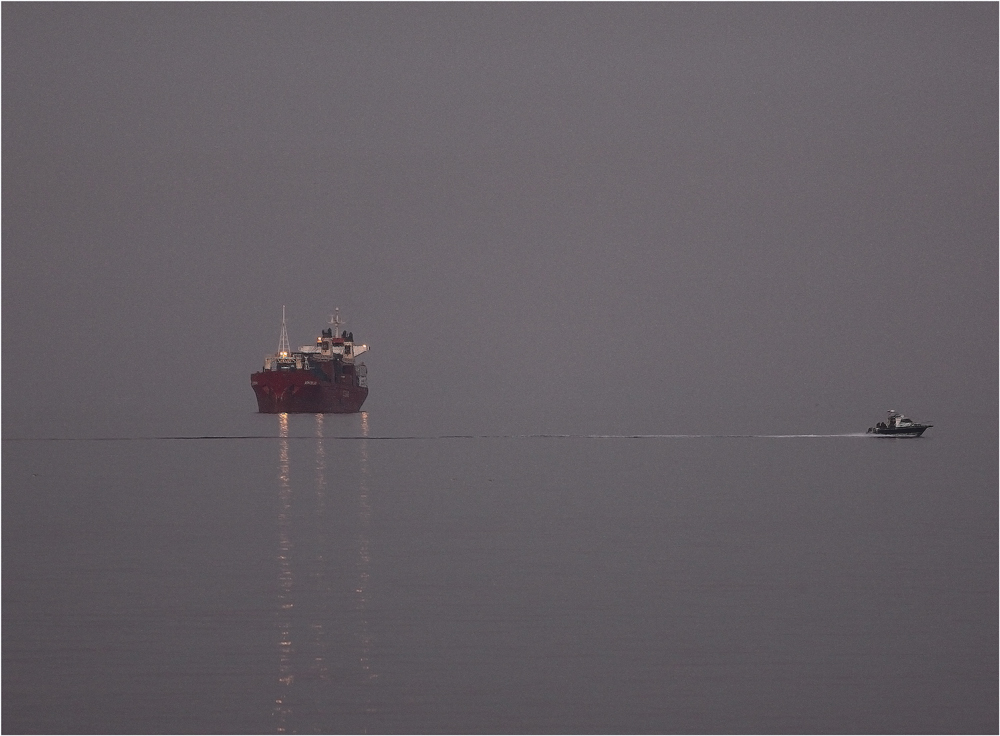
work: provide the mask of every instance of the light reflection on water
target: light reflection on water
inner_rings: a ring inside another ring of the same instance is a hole
[[[318,412],[315,416],[316,445],[315,454],[315,516],[322,520],[326,515],[326,479],[325,474],[326,464],[325,449],[323,439],[323,427],[324,415]],[[327,653],[327,644],[324,633],[324,616],[316,615],[309,620],[310,647],[312,655],[309,673],[313,678],[323,681],[328,680]],[[315,552],[315,567],[314,578],[317,589],[326,592],[330,586],[326,572],[327,556],[322,548]]]
[[[340,671],[364,690],[359,709],[362,713],[373,713],[369,686],[376,678],[371,656],[372,642],[368,619],[371,556],[369,530],[371,514],[368,475],[368,416],[359,414],[362,441],[343,455],[336,455],[329,476],[334,485],[329,490],[323,413],[314,415],[315,464],[312,494],[296,493],[291,455],[296,446],[290,442],[288,414],[278,414],[279,454],[278,477],[278,606],[277,695],[273,712],[277,733],[297,733],[296,723],[329,723],[338,717],[333,710],[337,693],[331,668]],[[355,522],[348,524],[356,529],[353,566],[337,556],[336,519],[338,497],[356,508]],[[337,599],[348,594],[353,598],[354,631],[326,630],[336,621]],[[338,646],[345,634],[353,644]],[[354,481],[353,488],[337,485]],[[344,581],[351,587],[341,590]]]
[[[278,673],[279,693],[275,703],[274,713],[277,721],[277,733],[284,733],[290,712],[288,704],[289,692],[294,680],[292,668],[291,614],[294,605],[292,600],[293,582],[290,529],[291,494],[288,433],[288,415],[283,413],[279,415],[279,471],[278,556],[278,626],[280,633],[278,648]]]
[[[362,685],[373,682],[378,678],[371,659],[372,638],[369,628],[367,613],[369,602],[369,585],[371,558],[370,553],[370,530],[371,508],[369,499],[367,439],[360,441],[359,466],[359,502],[358,545],[359,549],[358,566],[358,585],[356,589],[357,609],[360,626],[360,661],[362,672]],[[367,413],[361,412],[361,427],[362,437],[367,438],[369,431]],[[365,713],[375,712],[371,702],[370,689],[365,687]]]

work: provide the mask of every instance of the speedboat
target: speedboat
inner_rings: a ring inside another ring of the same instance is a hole
[[[934,425],[928,424],[923,424],[915,422],[899,413],[891,409],[888,412],[888,419],[884,422],[880,422],[874,427],[868,428],[867,433],[879,435],[902,437],[919,437],[927,429]]]

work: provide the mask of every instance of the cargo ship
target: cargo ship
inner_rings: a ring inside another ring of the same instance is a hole
[[[339,308],[330,320],[331,327],[322,330],[314,345],[301,347],[296,351],[290,351],[283,307],[278,352],[265,357],[263,369],[251,375],[251,385],[255,393],[260,413],[357,413],[368,396],[366,366],[355,359],[369,349],[367,345],[354,343],[353,333],[341,329],[344,325],[339,316]]]

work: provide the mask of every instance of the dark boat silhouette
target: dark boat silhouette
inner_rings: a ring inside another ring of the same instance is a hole
[[[887,411],[889,415],[886,422],[880,422],[874,427],[868,428],[867,433],[879,435],[902,437],[918,437],[922,435],[925,430],[933,426],[930,424],[923,424],[915,422],[899,413],[891,409]]]

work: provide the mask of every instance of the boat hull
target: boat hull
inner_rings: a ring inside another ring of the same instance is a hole
[[[256,396],[259,413],[358,413],[368,395],[368,387],[357,385],[352,376],[344,376],[342,381],[323,380],[314,371],[261,371],[251,375],[251,384]]]
[[[869,428],[868,433],[881,436],[904,437],[920,437],[926,429],[933,425],[917,425],[910,427],[889,427],[885,428],[879,427]]]

